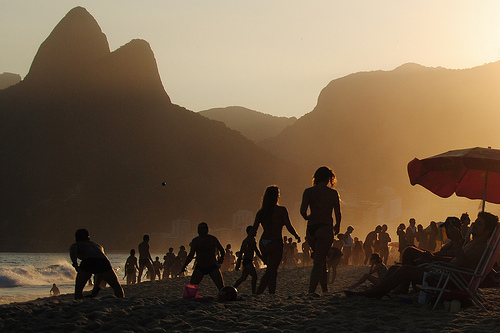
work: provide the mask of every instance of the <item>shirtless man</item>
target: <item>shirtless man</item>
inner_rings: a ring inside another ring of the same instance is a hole
[[[375,245],[377,244],[378,240],[378,236],[382,230],[382,226],[378,225],[374,230],[368,233],[363,244],[364,253],[365,253],[364,265],[368,264],[371,257],[371,255],[374,251]]]
[[[167,279],[171,277],[173,278],[174,277],[174,273],[173,269],[176,257],[174,253],[173,252],[173,248],[171,247],[170,246],[169,250],[164,257],[164,266],[163,279]]]
[[[83,296],[83,290],[85,285],[94,273],[96,282],[92,291],[92,296],[96,296],[100,289],[99,287],[101,279],[105,281],[113,288],[115,296],[119,298],[123,298],[125,294],[111,265],[108,258],[105,254],[102,246],[90,240],[89,232],[85,229],[78,229],[75,234],[76,242],[70,246],[70,256],[73,266],[77,272],[75,284],[75,299],[81,299]],[[78,266],[78,259],[82,260]]]
[[[150,280],[154,282],[155,276],[154,270],[152,262],[153,262],[150,252],[149,239],[149,235],[143,235],[143,242],[138,245],[139,255],[139,266],[138,283],[140,283],[142,278],[142,274],[145,266],[147,268],[150,275]]]
[[[191,248],[186,260],[179,273],[180,274],[184,272],[196,254],[196,263],[190,280],[190,284],[199,285],[205,275],[209,275],[219,290],[221,290],[224,286],[224,281],[221,272],[219,268],[224,259],[225,251],[223,247],[215,236],[207,234],[209,229],[207,223],[203,222],[198,225],[198,236],[193,239],[191,243]],[[221,253],[218,261],[216,257],[217,251]]]

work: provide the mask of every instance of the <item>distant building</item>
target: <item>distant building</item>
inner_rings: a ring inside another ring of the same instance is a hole
[[[253,225],[254,221],[254,213],[250,211],[246,210],[239,210],[233,214],[232,229],[235,230],[235,236],[243,236],[243,238],[246,234],[246,227],[250,225]]]

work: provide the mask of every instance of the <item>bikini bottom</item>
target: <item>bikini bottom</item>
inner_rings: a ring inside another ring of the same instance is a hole
[[[314,236],[316,232],[320,229],[324,227],[332,227],[332,225],[328,224],[313,224],[307,226],[306,233],[309,235]]]
[[[246,266],[250,264],[253,264],[253,258],[244,258],[242,261],[243,266]]]

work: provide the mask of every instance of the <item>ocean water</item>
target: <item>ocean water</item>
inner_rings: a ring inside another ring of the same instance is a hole
[[[75,270],[72,266],[68,253],[6,253],[0,253],[0,304],[6,304],[14,302],[22,302],[36,299],[42,297],[49,297],[53,282],[57,285],[62,294],[73,293],[76,274]],[[121,283],[124,274],[123,266],[129,254],[108,254],[107,254],[115,271]],[[85,290],[90,290],[92,286],[87,286]]]

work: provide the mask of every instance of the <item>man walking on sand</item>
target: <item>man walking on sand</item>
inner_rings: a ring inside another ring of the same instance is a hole
[[[139,255],[139,266],[138,283],[140,283],[142,278],[142,274],[145,266],[147,267],[149,274],[150,280],[154,282],[155,276],[154,269],[152,263],[153,261],[150,252],[149,239],[149,235],[143,235],[143,242],[138,245]]]

